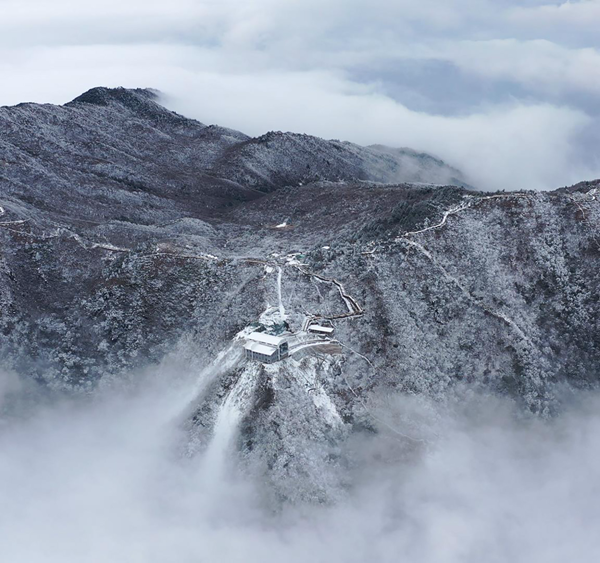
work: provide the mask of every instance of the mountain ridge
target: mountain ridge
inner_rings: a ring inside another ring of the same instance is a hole
[[[242,192],[247,188],[268,191],[290,184],[305,183],[316,180],[346,180],[359,178],[374,181],[424,181],[430,174],[432,183],[440,183],[441,179],[452,178],[461,183],[459,172],[436,160],[429,172],[419,165],[417,155],[396,157],[378,154],[372,149],[347,143],[341,144],[306,135],[272,132],[253,139],[239,132],[217,126],[208,126],[170,111],[158,103],[158,93],[152,90],[93,88],[63,106],[31,104],[0,108],[0,127],[11,133],[3,139],[11,144],[2,151],[20,152],[38,159],[53,160],[53,172],[66,165],[73,167],[80,160],[78,183],[97,184],[94,174],[100,174],[107,183],[144,186],[158,192],[173,179],[180,185],[187,183],[188,189],[201,191],[202,183],[186,182],[185,175],[197,175],[207,183],[236,182]],[[148,173],[161,179],[160,187],[154,187]],[[18,138],[17,129],[28,133],[27,138]],[[116,166],[128,169],[125,179]],[[215,211],[219,206],[216,201],[207,206]],[[287,159],[285,166],[273,162],[283,158]],[[101,165],[109,162],[113,171]],[[10,172],[11,168],[5,165],[4,172]],[[35,130],[26,128],[35,123]]]

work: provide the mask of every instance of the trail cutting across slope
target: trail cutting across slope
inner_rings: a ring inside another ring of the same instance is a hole
[[[513,331],[519,339],[523,341],[528,347],[535,347],[532,341],[519,326],[516,322],[503,313],[492,308],[476,298],[460,280],[450,274],[442,264],[424,245],[411,239],[411,237],[442,228],[447,224],[449,217],[456,215],[473,207],[487,200],[498,199],[527,198],[527,194],[521,193],[501,194],[479,197],[468,196],[459,204],[443,212],[441,220],[436,224],[414,231],[407,232],[394,239],[394,243],[401,244],[414,249],[429,260],[441,273],[444,278],[457,287],[467,300],[483,310],[491,316],[499,320]],[[374,255],[379,249],[373,249],[366,254]]]
[[[310,271],[298,265],[294,265],[294,267],[305,275],[312,277],[324,283],[329,283],[335,285],[343,302],[346,306],[348,311],[345,313],[331,315],[323,314],[312,314],[305,323],[306,327],[311,319],[317,319],[317,318],[334,320],[335,319],[343,319],[360,317],[364,314],[364,310],[352,296],[348,294],[341,282],[334,278],[328,278]]]

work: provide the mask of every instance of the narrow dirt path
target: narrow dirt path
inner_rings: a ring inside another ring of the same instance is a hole
[[[319,318],[332,320],[359,317],[364,315],[364,310],[352,296],[348,294],[341,282],[334,278],[328,278],[310,271],[298,265],[293,265],[296,269],[305,275],[312,277],[324,283],[330,283],[336,286],[337,289],[342,300],[348,309],[347,313],[333,315],[315,314],[311,314],[308,321]],[[305,321],[305,325],[307,325],[307,321]]]

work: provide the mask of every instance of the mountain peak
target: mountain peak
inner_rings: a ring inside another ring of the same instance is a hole
[[[132,89],[121,87],[112,88],[102,87],[96,87],[87,91],[65,105],[64,107],[84,109],[92,106],[110,108],[120,111],[125,110],[138,116],[156,122],[168,122],[173,125],[186,127],[205,126],[198,122],[184,117],[163,106],[161,102],[161,92],[155,89],[147,88],[138,88]]]
[[[112,102],[117,102],[125,105],[138,104],[141,102],[157,102],[160,93],[157,90],[146,88],[129,89],[121,87],[114,88],[100,87],[95,87],[82,94],[70,102],[70,104],[83,103],[103,106],[107,106]]]

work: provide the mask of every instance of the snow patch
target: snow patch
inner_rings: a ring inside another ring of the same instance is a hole
[[[204,455],[203,462],[206,478],[219,481],[223,478],[227,465],[227,457],[232,447],[242,418],[251,398],[260,367],[256,364],[249,364],[242,372],[239,378],[228,394],[219,411],[213,429],[213,437]]]
[[[286,314],[282,298],[282,269],[280,266],[278,269],[277,283],[278,295],[278,301],[280,317],[281,322],[285,321],[286,317]]]

